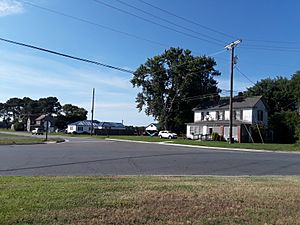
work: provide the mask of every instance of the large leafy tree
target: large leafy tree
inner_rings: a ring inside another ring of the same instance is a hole
[[[262,95],[265,99],[269,107],[269,128],[274,132],[273,135],[274,141],[280,143],[292,143],[299,139],[300,133],[300,118],[299,113],[296,112],[297,108],[299,108],[300,98],[299,86],[300,84],[300,72],[296,72],[292,77],[292,79],[290,79],[283,77],[270,78],[259,81],[252,87],[248,88],[248,89],[244,94],[248,96]]]
[[[22,100],[23,99],[17,98],[10,98],[9,101],[8,99],[4,105],[5,110],[6,109],[8,115],[11,115],[13,119],[13,122],[17,121],[21,116],[21,114],[24,104]]]
[[[60,112],[57,117],[56,124],[57,127],[61,129],[66,127],[69,124],[78,121],[87,119],[87,110],[71,104],[65,104]]]
[[[218,94],[217,82],[212,76],[221,74],[215,69],[216,63],[211,57],[203,56],[193,56],[190,50],[185,50],[178,48],[171,48],[162,54],[149,59],[136,70],[131,81],[134,87],[140,88],[141,92],[138,93],[136,98],[137,108],[141,111],[145,108],[145,113],[152,116],[157,119],[163,128],[178,131],[183,131],[184,123],[193,121],[193,116],[192,109],[203,100],[203,96],[209,94]],[[200,98],[193,98],[197,96]]]
[[[44,114],[54,113],[57,114],[61,108],[61,105],[56,97],[48,97],[46,98],[40,98],[38,101],[38,106],[40,110],[38,110]]]
[[[285,111],[289,110],[294,111],[297,105],[296,98],[293,92],[293,88],[291,88],[291,80],[280,76],[273,79],[269,78],[260,80],[253,86],[249,88],[244,94],[247,96],[259,96],[259,95],[263,96],[267,103],[270,109],[268,114],[272,115],[277,112]]]
[[[291,82],[291,86],[290,84],[292,92],[293,93],[295,97],[297,102],[298,110],[300,109],[300,71],[297,71],[292,77]]]

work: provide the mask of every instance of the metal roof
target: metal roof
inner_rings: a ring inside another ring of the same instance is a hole
[[[108,127],[121,128],[125,128],[125,127],[122,123],[114,122],[109,122],[103,121],[101,122],[97,120],[93,120],[93,127]],[[70,124],[68,125],[85,126],[91,126],[91,120],[85,120],[83,121],[78,121]]]
[[[262,96],[255,96],[253,97],[237,97],[233,98],[233,109],[237,109],[254,108],[255,106],[258,102],[260,99],[264,103],[267,109],[268,109],[267,106],[262,98]],[[202,110],[206,109],[213,110],[225,110],[229,108],[229,98],[221,98],[218,102],[216,101],[211,102],[207,102],[201,105],[200,105],[193,109],[194,111],[197,110]]]

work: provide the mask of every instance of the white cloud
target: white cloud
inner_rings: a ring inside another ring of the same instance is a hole
[[[23,13],[24,9],[22,3],[14,0],[0,0],[0,16],[6,16],[10,15]]]

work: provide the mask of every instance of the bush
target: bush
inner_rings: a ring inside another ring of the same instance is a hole
[[[298,128],[300,123],[300,116],[297,112],[287,111],[286,112],[282,112],[276,113],[270,117],[270,127],[274,132],[274,142],[279,143],[295,143],[300,137],[300,128]]]
[[[297,143],[300,143],[300,125],[297,125],[295,129],[295,137],[297,141]]]
[[[217,133],[216,132],[212,133],[212,140],[215,141],[220,141],[221,140],[221,136]]]
[[[16,131],[24,131],[24,123],[20,122],[15,122],[13,125],[13,129]]]

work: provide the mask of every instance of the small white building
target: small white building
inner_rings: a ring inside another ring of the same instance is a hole
[[[92,124],[91,120],[86,120],[82,121],[79,121],[69,124],[67,128],[67,133],[76,133],[80,134],[85,133],[91,133],[92,125]],[[113,122],[100,122],[96,120],[93,120],[93,128],[94,132],[92,133],[95,133],[95,131],[108,130],[111,132],[112,131],[116,130],[121,131],[126,130],[125,126],[121,123]]]
[[[203,136],[207,136],[213,133],[217,133],[221,136],[227,141],[229,137],[229,98],[224,98],[216,102],[208,102],[207,104],[199,106],[193,109],[194,113],[194,123],[187,123],[187,132],[186,136],[190,139],[198,139]],[[235,97],[233,100],[233,137],[235,141],[242,142],[249,142],[250,134],[249,127],[253,124],[262,124],[267,126],[268,122],[268,108],[262,97],[263,96],[257,96],[253,97]]]
[[[145,129],[145,131],[148,135],[153,136],[157,135],[160,128],[160,125],[157,123],[152,123],[148,125]]]
[[[67,133],[90,133],[92,128],[92,124],[90,120],[86,120],[82,121],[78,121],[70,124],[68,124],[67,129]],[[93,127],[97,127],[99,122],[100,121],[93,121]]]

